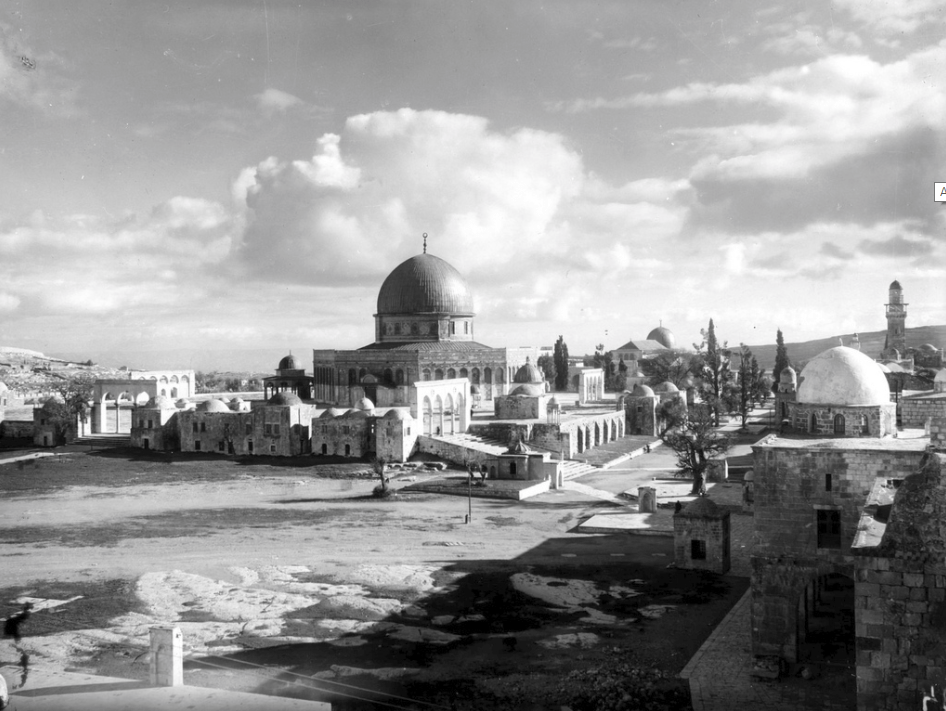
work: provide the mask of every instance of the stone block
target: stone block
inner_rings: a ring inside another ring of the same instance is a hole
[[[935,588],[931,589],[927,589],[927,597],[930,602],[943,602],[946,598],[946,590],[939,588]]]
[[[903,585],[911,587],[920,587],[924,585],[924,576],[920,573],[903,573]]]
[[[878,582],[884,585],[901,585],[901,574],[894,572],[880,572],[877,577],[877,582]]]
[[[921,655],[911,655],[909,658],[911,663],[920,666],[926,666],[929,662],[928,657]]]
[[[866,667],[858,666],[856,672],[856,676],[858,680],[875,681],[880,682],[883,678],[883,671],[872,667]]]
[[[906,611],[909,613],[927,613],[929,606],[926,601],[911,601],[906,602]]]
[[[862,595],[866,597],[876,596],[880,594],[880,585],[876,583],[863,583],[856,585],[856,593],[859,597]]]
[[[884,669],[889,669],[891,661],[891,656],[889,653],[881,652],[873,652],[871,655],[871,666],[875,668]]]
[[[927,592],[925,588],[919,587],[917,588],[911,588],[910,593],[910,601],[926,601],[927,597]]]

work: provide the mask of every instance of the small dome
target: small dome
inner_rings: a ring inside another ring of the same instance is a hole
[[[550,399],[547,404],[547,408],[550,410],[554,410],[561,409],[561,405],[555,396],[553,395]]]
[[[279,362],[277,370],[302,369],[301,368],[296,357],[290,354],[282,358]]]
[[[296,394],[287,392],[279,392],[272,396],[266,404],[274,406],[293,406],[302,405],[303,401]]]
[[[250,404],[238,398],[234,398],[230,403],[230,407],[232,411],[243,412],[247,412],[251,410]]]
[[[858,406],[875,405],[886,405],[890,403],[890,390],[886,379],[870,358],[860,351],[845,346],[837,346],[823,352],[810,361],[802,371],[797,396],[798,403],[813,404]]]
[[[937,373],[934,378],[934,383],[946,383],[946,368],[940,369]]]
[[[891,372],[890,368],[886,365],[880,362],[876,362],[878,367],[882,373],[889,373]]]
[[[513,382],[527,384],[544,383],[544,377],[542,373],[536,366],[531,363],[527,356],[526,364],[520,367],[515,374]]]
[[[378,315],[390,314],[441,313],[473,315],[473,300],[471,292],[465,280],[455,268],[440,258],[425,253],[411,258],[397,266],[384,281],[379,292],[377,308]]]
[[[192,404],[188,400],[181,398],[183,399],[178,399],[175,403],[175,407],[183,409],[188,407]]]
[[[165,396],[158,395],[150,399],[145,407],[160,409],[168,409],[175,408],[175,404],[173,400]]]
[[[327,419],[341,416],[345,414],[347,410],[341,408],[331,407],[319,415],[319,419]]]
[[[705,518],[723,518],[727,512],[706,496],[701,496],[683,507],[679,513],[673,514],[676,516]]]
[[[199,404],[197,408],[198,411],[212,413],[226,413],[231,412],[229,408],[221,399],[211,399]]]
[[[895,280],[889,285],[889,290],[902,290],[902,288],[900,284],[897,280]]]
[[[645,375],[641,369],[637,361],[631,361],[631,365],[628,365],[628,369],[625,377],[644,377]]]
[[[661,326],[652,330],[647,336],[647,340],[653,340],[660,343],[669,349],[673,349],[675,346],[675,336],[670,330]]]
[[[780,382],[788,384],[788,383],[795,384],[797,381],[797,375],[795,370],[791,366],[787,366],[781,371],[780,376]]]
[[[748,470],[745,474],[743,478],[744,483],[745,482],[753,482],[755,477],[754,476],[754,471],[752,470]]]
[[[635,384],[633,388],[630,392],[631,397],[654,397],[655,393],[653,389],[649,386],[642,384]]]
[[[375,407],[374,403],[369,399],[366,396],[357,401],[354,407],[358,410],[365,411],[373,411]]]
[[[524,383],[519,385],[509,393],[511,396],[520,397],[538,397],[546,394],[544,386],[539,384],[531,383]]]
[[[934,353],[939,350],[932,344],[927,343],[920,346],[917,350],[927,353]]]
[[[664,381],[653,388],[655,393],[676,392],[680,392],[676,385],[669,381]]]
[[[404,421],[411,422],[413,419],[408,410],[396,408],[392,408],[386,412],[382,419],[390,421]]]
[[[351,419],[360,419],[367,418],[369,415],[363,410],[351,408],[342,416]]]

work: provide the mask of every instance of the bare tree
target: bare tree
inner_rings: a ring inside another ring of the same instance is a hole
[[[709,461],[713,456],[725,453],[731,445],[729,437],[715,429],[715,418],[710,408],[706,407],[691,408],[684,423],[664,433],[660,439],[676,454],[678,471],[693,478],[692,495],[705,495],[705,476]]]

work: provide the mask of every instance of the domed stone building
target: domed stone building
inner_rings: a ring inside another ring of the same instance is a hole
[[[544,378],[542,372],[527,359],[527,363],[517,370],[513,378],[513,387],[508,395],[496,398],[494,407],[497,418],[502,419],[547,419],[548,403],[552,399],[547,382]]]
[[[899,702],[920,702],[918,680],[932,681],[930,673],[941,673],[944,654],[919,654],[911,643],[929,622],[927,601],[943,602],[942,582],[917,560],[904,561],[923,547],[909,542],[892,552],[877,544],[895,539],[897,521],[911,535],[940,512],[917,513],[931,502],[932,490],[913,491],[910,486],[928,456],[939,457],[935,479],[939,478],[943,456],[946,447],[946,399],[930,405],[929,430],[896,430],[896,412],[884,374],[875,362],[855,349],[839,346],[819,354],[797,375],[797,391],[790,372],[782,372],[778,397],[794,394],[796,400],[784,399],[794,435],[770,436],[753,446],[753,488],[754,544],[751,578],[751,613],[752,649],[762,668],[779,669],[778,661],[816,666],[827,661],[815,634],[830,635],[839,656],[830,663],[857,667],[857,708],[907,708]],[[902,517],[890,514],[891,501],[905,513]],[[825,632],[823,621],[831,620],[836,629]],[[904,504],[911,497],[922,506]],[[943,571],[941,555],[935,572]],[[911,687],[901,683],[909,676]]]
[[[528,357],[538,357],[536,348],[492,348],[475,341],[475,317],[472,291],[463,276],[449,263],[425,251],[399,264],[383,282],[378,294],[374,342],[356,350],[313,350],[313,397],[319,401],[351,406],[366,396],[379,408],[410,405],[409,387],[417,382],[467,378],[482,400],[491,401],[508,392],[512,376]]]
[[[676,340],[672,331],[661,325],[651,330],[646,339],[637,339],[629,341],[613,351],[613,362],[618,363],[623,360],[630,367],[632,362],[656,356],[668,350],[676,349]]]
[[[268,400],[278,393],[291,393],[304,400],[311,399],[311,386],[312,378],[305,375],[305,367],[299,359],[291,354],[281,358],[276,370],[276,374],[263,379],[264,391],[264,399]]]
[[[841,437],[884,437],[896,431],[896,404],[892,402],[887,380],[874,361],[859,351],[845,346],[837,346],[821,353],[809,362],[801,373],[794,402],[785,402],[792,427],[795,431],[824,436]],[[780,378],[780,390],[791,387],[791,373],[785,382]],[[784,400],[780,400],[777,406],[781,407]]]

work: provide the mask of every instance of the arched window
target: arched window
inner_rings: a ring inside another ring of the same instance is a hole
[[[473,368],[471,375],[471,383],[474,385],[480,385],[480,372],[478,368]]]
[[[833,424],[834,428],[834,434],[842,435],[845,434],[845,419],[844,415],[840,414],[836,414],[834,418]]]
[[[468,377],[468,370],[465,368],[461,368],[459,372],[459,375],[461,378]]]
[[[419,331],[419,327],[417,322],[412,322],[410,327],[411,329],[411,334],[413,335],[417,335]]]
[[[453,320],[452,322],[451,320],[449,329],[450,335],[455,335],[456,333],[456,324]]]
[[[455,369],[451,368],[450,367],[447,371],[447,377],[448,379],[452,379],[456,378],[456,373]]]
[[[352,367],[348,372],[348,384],[353,385],[357,384],[358,378],[356,370]]]
[[[394,331],[395,335],[401,335],[401,323],[399,322],[394,324]]]
[[[364,378],[367,374],[367,370],[364,368],[360,368],[358,372],[358,377],[359,381]]]
[[[444,378],[444,373],[442,369],[439,368],[435,370],[434,375],[434,379],[437,380],[443,380]]]
[[[395,383],[398,385],[404,385],[404,371],[401,369],[397,369],[395,373]]]
[[[422,380],[425,381],[429,381],[431,378],[431,372],[429,369],[425,368],[422,372]]]
[[[516,462],[512,461],[514,462],[510,462],[510,475],[514,477],[517,475],[517,467]]]
[[[505,370],[504,368],[500,368],[498,369],[497,370],[497,376],[498,380],[497,382],[501,384],[505,382]]]
[[[394,383],[394,375],[392,369],[386,368],[383,374],[383,380],[386,385],[390,385]]]
[[[817,429],[817,419],[815,413],[811,413],[809,419],[809,433],[816,433]]]
[[[469,334],[469,322],[465,321],[464,322],[464,334]]]
[[[869,421],[867,415],[861,415],[861,433],[866,435],[870,433]]]

